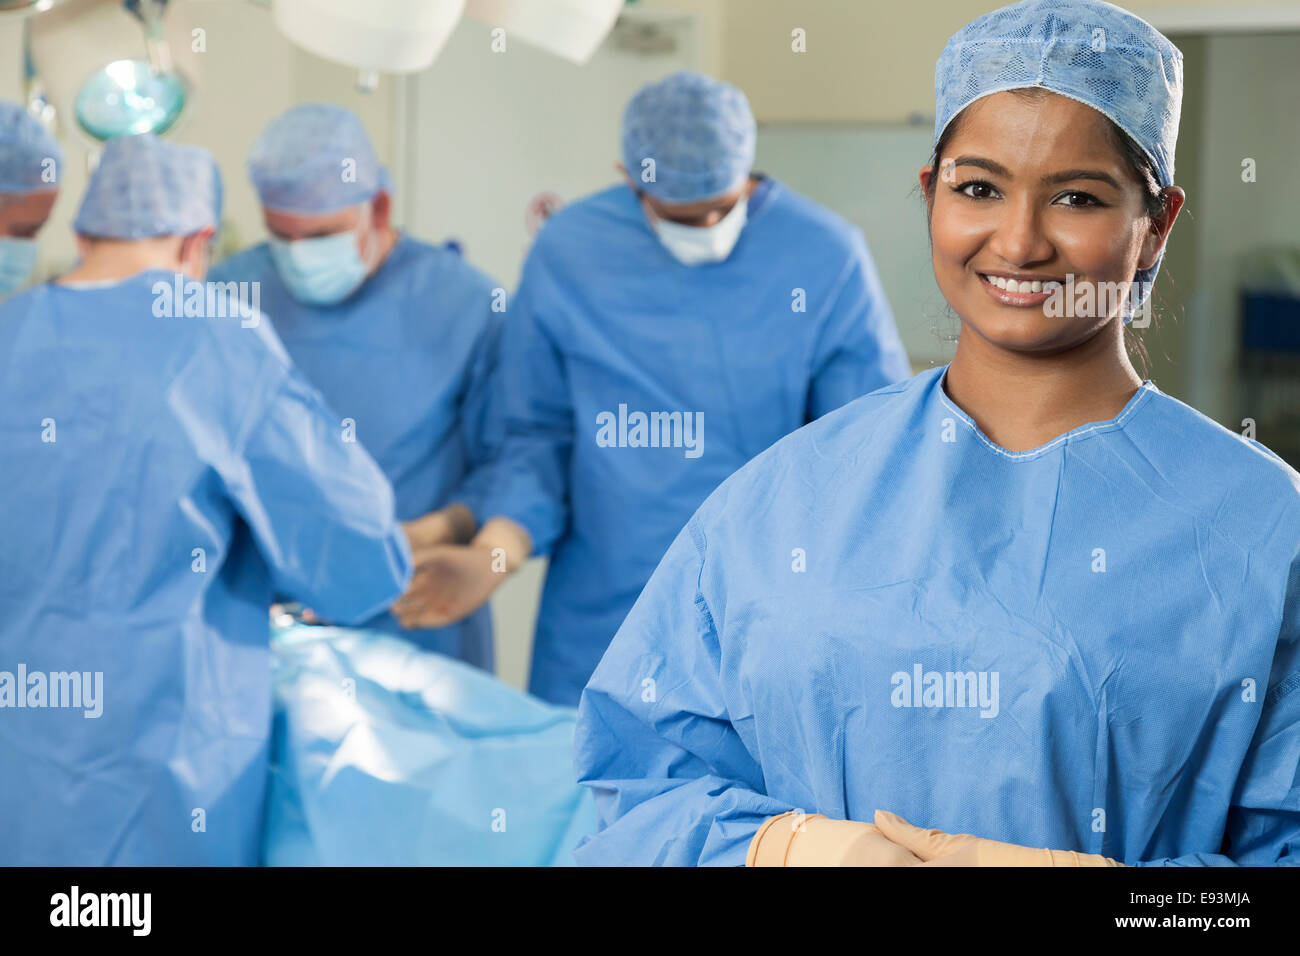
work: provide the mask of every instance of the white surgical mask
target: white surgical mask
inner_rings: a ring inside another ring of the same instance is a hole
[[[689,226],[652,217],[651,224],[660,241],[678,261],[689,266],[726,261],[731,253],[747,221],[747,197],[742,196],[725,216],[711,226]]]

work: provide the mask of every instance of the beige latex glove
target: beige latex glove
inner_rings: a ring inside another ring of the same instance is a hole
[[[853,866],[913,866],[921,862],[916,856],[882,836],[876,826],[858,821],[835,820],[819,814],[808,816],[793,811],[766,819],[750,843],[745,866],[757,867],[808,866],[846,867]]]
[[[462,504],[454,503],[444,508],[431,512],[402,524],[417,564],[422,553],[433,547],[449,544],[463,544],[469,541],[475,530],[475,520],[473,514]]]
[[[1101,855],[1033,848],[980,838],[967,834],[952,835],[938,830],[927,830],[913,825],[895,814],[877,810],[874,818],[881,834],[917,856],[927,866],[963,866],[1020,867],[1027,866],[1064,867],[1081,866],[1118,867],[1124,865]]]
[[[391,608],[402,627],[409,629],[442,627],[464,619],[485,604],[500,583],[526,560],[531,550],[531,539],[522,527],[507,519],[495,518],[488,522],[469,545],[435,544],[412,550],[416,569],[408,589]]]

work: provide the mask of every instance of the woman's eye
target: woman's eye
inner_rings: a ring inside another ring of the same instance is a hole
[[[997,191],[991,184],[983,181],[973,181],[956,187],[956,191],[970,198],[979,200],[995,198]]]
[[[1075,207],[1097,206],[1101,205],[1100,201],[1095,197],[1085,192],[1075,191],[1069,191],[1058,197],[1058,202],[1063,202],[1064,205]]]

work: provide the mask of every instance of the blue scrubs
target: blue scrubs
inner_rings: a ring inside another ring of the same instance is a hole
[[[293,299],[273,265],[265,242],[223,261],[211,273],[215,281],[260,282],[260,307],[269,317],[297,367],[322,394],[341,419],[352,419],[355,437],[375,459],[393,485],[399,520],[407,521],[458,500],[478,512],[476,492],[486,473],[489,444],[485,411],[501,315],[492,311],[494,283],[453,252],[402,235],[381,267],[354,295],[335,306],[306,306]],[[491,671],[493,667],[493,641],[489,608],[484,608],[454,626],[433,630],[405,631],[387,610],[364,624],[367,628],[400,635],[427,649],[450,655]]]
[[[729,258],[720,264],[682,266],[658,241],[631,189],[618,185],[565,208],[548,220],[528,258],[503,342],[504,447],[486,516],[505,515],[527,528],[537,553],[550,555],[534,642],[530,690],[546,700],[571,706],[659,560],[687,519],[721,481],[776,440],[846,402],[907,375],[909,368],[883,291],[861,233],[830,212],[767,178],[750,198],[749,220]]]
[[[780,442],[717,489],[674,542],[596,671],[580,704],[576,762],[580,779],[594,788],[602,829],[579,845],[577,859],[588,864],[740,864],[761,820],[792,809],[866,822],[881,807],[922,826],[1030,846],[1103,854],[1129,864],[1300,863],[1300,477],[1263,447],[1220,427],[1147,383],[1113,421],[1081,426],[1034,450],[1012,454],[996,446],[945,395],[937,368],[861,399]]]
[[[0,863],[27,865],[247,865],[259,862],[272,704],[268,608],[274,589],[310,604],[332,620],[363,621],[398,597],[410,577],[410,556],[384,475],[359,445],[341,441],[336,416],[290,363],[267,321],[246,328],[239,318],[171,317],[158,290],[176,281],[168,272],[145,272],[118,283],[82,288],[41,285],[0,305],[0,485],[4,490],[4,534],[0,544],[0,834]],[[222,311],[237,316],[236,302],[223,300]]]

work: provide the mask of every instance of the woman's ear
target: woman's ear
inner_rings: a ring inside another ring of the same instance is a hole
[[[1140,269],[1149,269],[1155,264],[1164,249],[1173,225],[1186,201],[1185,192],[1178,186],[1169,186],[1162,190],[1165,200],[1164,209],[1151,219],[1146,238],[1144,239],[1138,263]]]
[[[932,212],[933,200],[933,193],[930,188],[931,181],[934,171],[934,166],[928,165],[921,168],[919,174],[919,180],[923,196],[927,206],[927,219]]]

